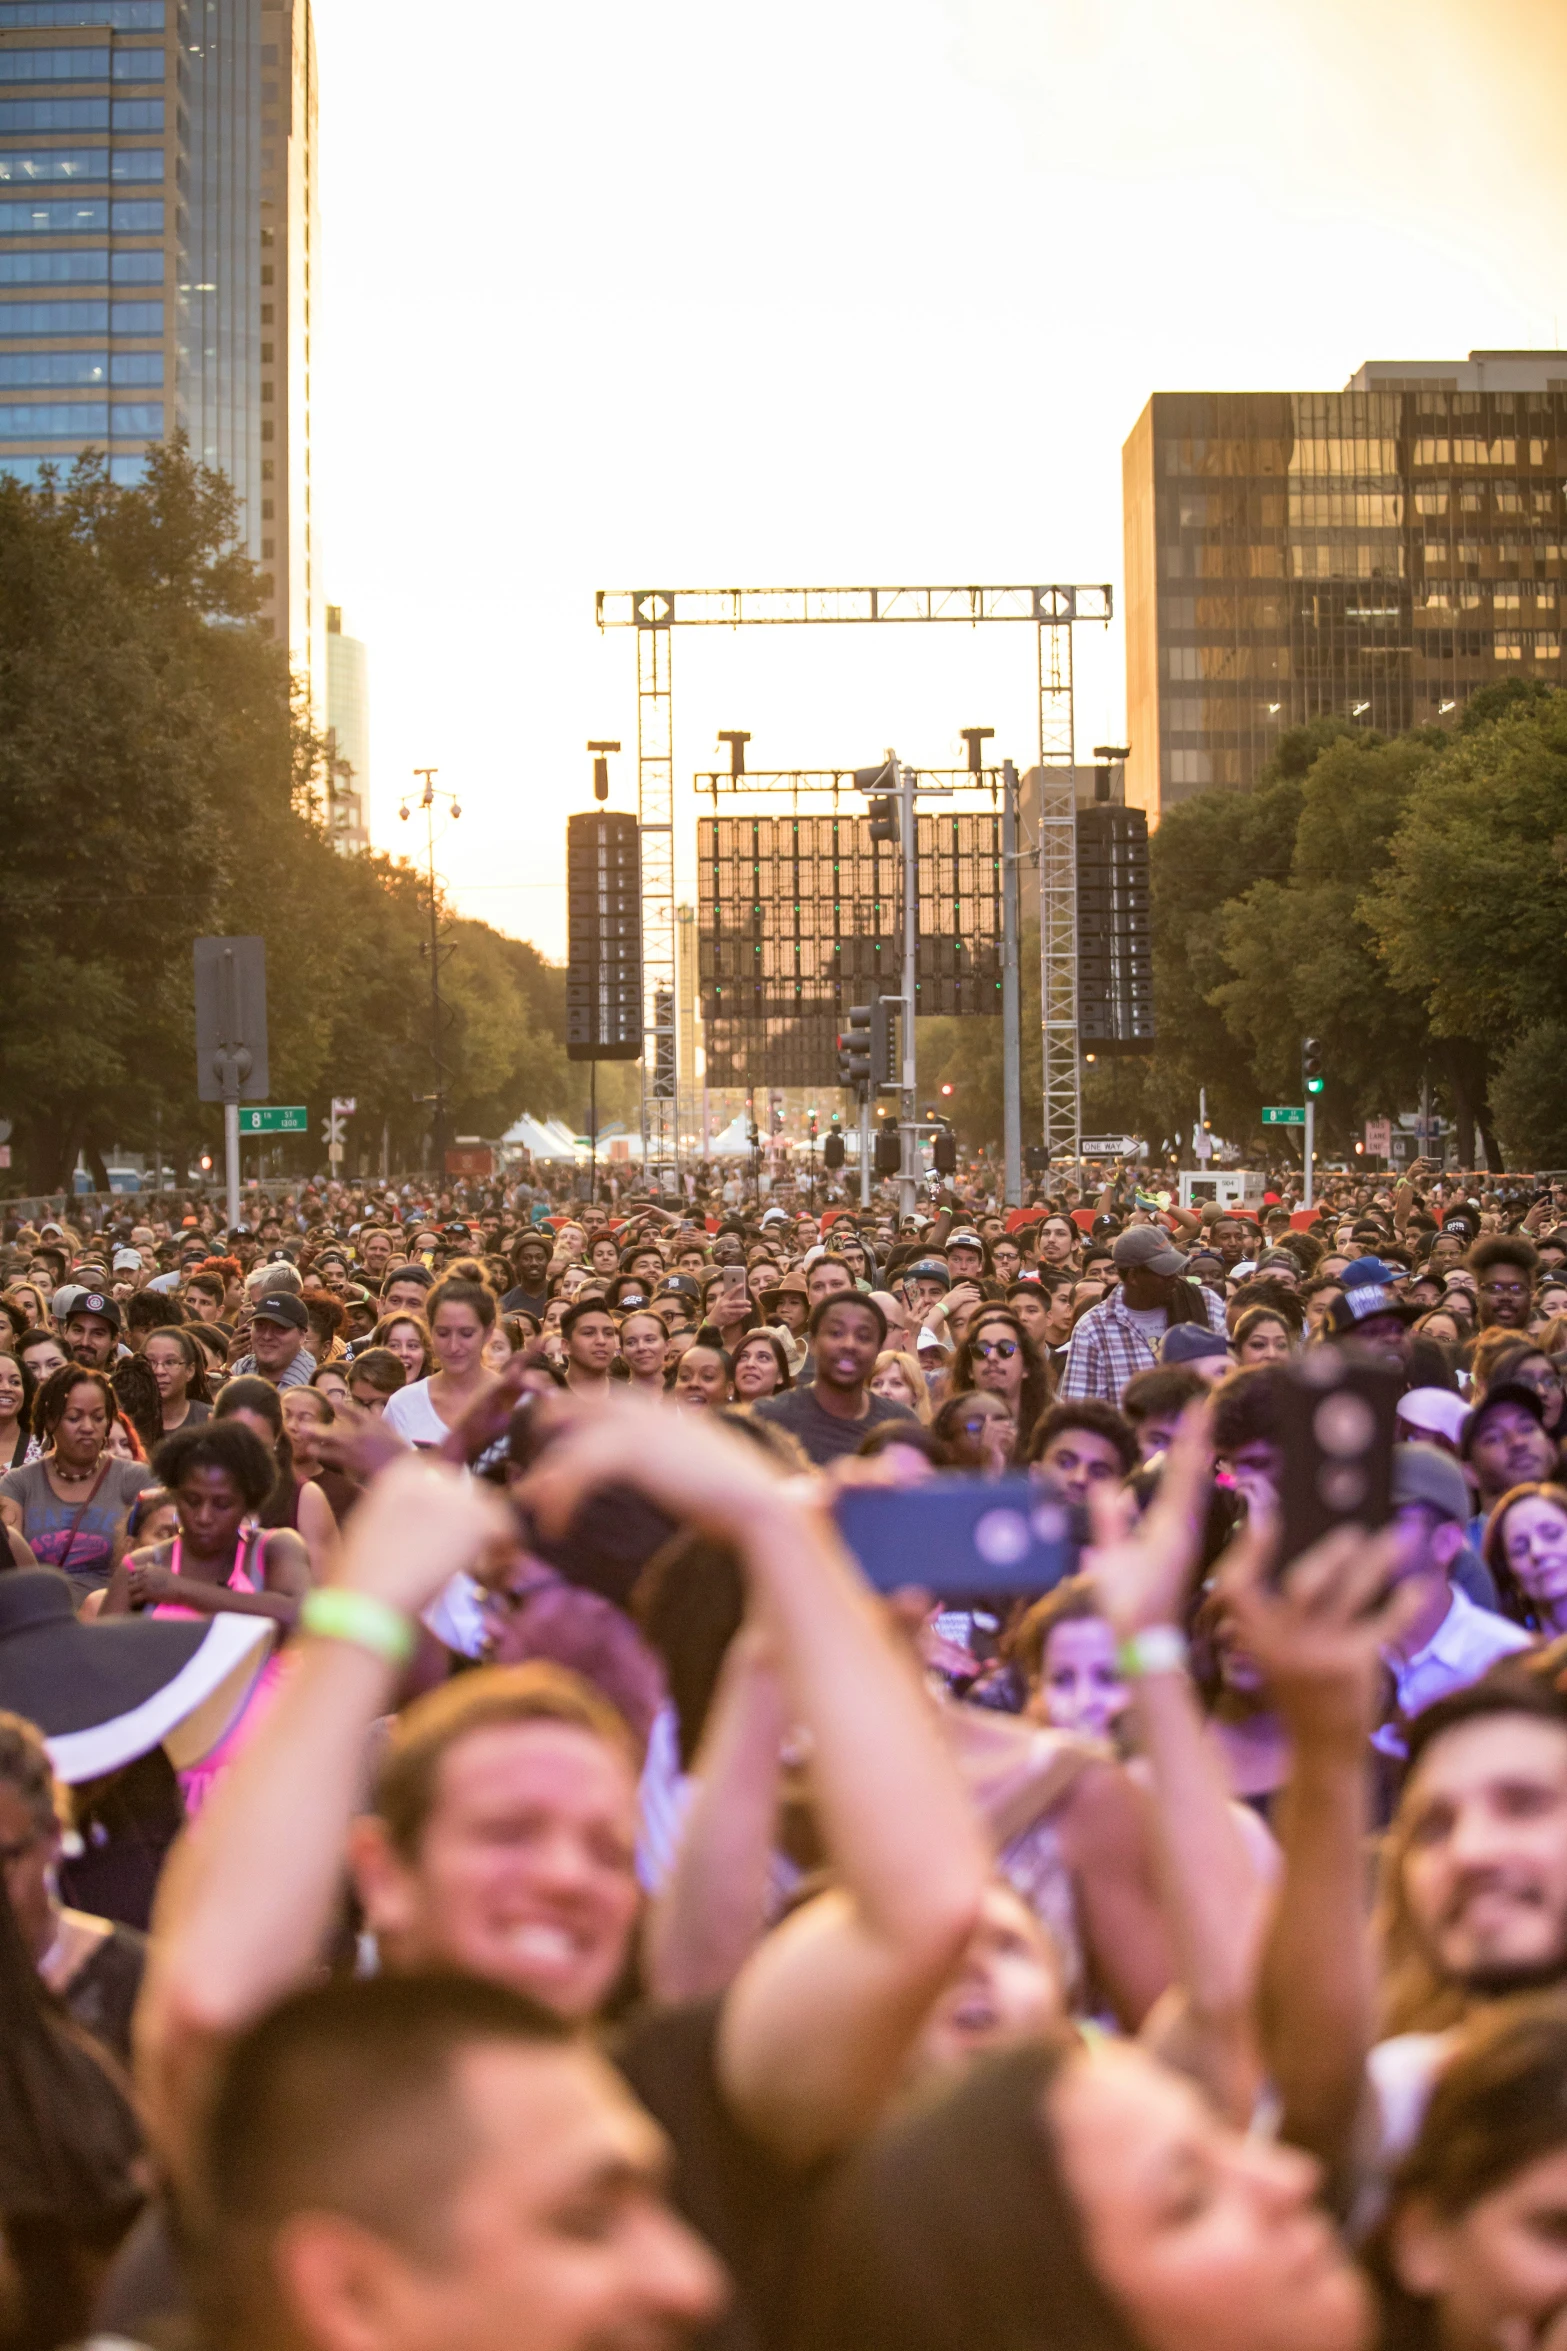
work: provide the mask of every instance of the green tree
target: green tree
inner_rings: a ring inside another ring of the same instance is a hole
[[[1498,1164],[1487,1096],[1489,1070],[1525,1032],[1557,1018],[1567,984],[1567,693],[1549,691],[1505,698],[1492,716],[1483,711],[1434,758],[1391,838],[1386,871],[1365,893],[1360,910],[1394,983],[1421,1003],[1446,1063],[1460,1117],[1479,1124],[1490,1164]],[[1460,1156],[1470,1157],[1461,1131]]]
[[[1520,1034],[1494,1068],[1490,1091],[1500,1141],[1513,1163],[1538,1169],[1567,1167],[1567,1022],[1544,1020]]]
[[[1427,1021],[1418,1000],[1395,986],[1372,931],[1357,910],[1367,881],[1385,862],[1388,843],[1436,753],[1426,735],[1391,740],[1364,735],[1333,740],[1318,752],[1300,782],[1299,805],[1285,878],[1263,877],[1225,905],[1219,918],[1220,947],[1231,976],[1208,993],[1231,1036],[1248,1050],[1250,1072],[1266,1098],[1294,1102],[1300,1089],[1299,1041],[1308,1034],[1322,1039],[1328,1076],[1327,1132],[1345,1142],[1366,1115],[1396,1108],[1418,1088],[1427,1048]]]
[[[116,488],[96,456],[33,489],[0,479],[0,803],[8,812],[0,894],[8,960],[5,1022],[0,1025],[0,1111],[13,1122],[13,1180],[28,1190],[62,1187],[81,1151],[103,1184],[103,1151],[113,1142],[150,1151],[156,1135],[175,1164],[218,1139],[220,1113],[195,1104],[191,944],[200,933],[258,933],[267,941],[271,1090],[275,1101],[355,1094],[365,1137],[384,1124],[399,1164],[422,1158],[435,1079],[428,988],[426,884],[406,862],[336,854],[320,822],[326,751],[278,648],[257,625],[257,575],[239,547],[233,492],[177,443],[152,455],[142,487]],[[561,977],[530,946],[440,910],[451,955],[444,969],[446,1087],[455,1125],[492,1134],[529,1106],[545,1114],[568,1098]]]

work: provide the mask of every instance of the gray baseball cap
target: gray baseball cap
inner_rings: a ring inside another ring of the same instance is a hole
[[[1111,1254],[1115,1263],[1122,1268],[1140,1268],[1161,1275],[1179,1275],[1187,1269],[1188,1257],[1175,1248],[1163,1228],[1152,1225],[1131,1227],[1117,1236],[1112,1245]]]

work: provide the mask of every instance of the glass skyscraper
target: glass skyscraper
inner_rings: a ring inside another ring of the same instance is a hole
[[[1154,394],[1123,448],[1128,710],[1127,799],[1156,819],[1161,809],[1208,785],[1250,786],[1282,732],[1320,715],[1340,715],[1386,732],[1451,720],[1477,686],[1513,675],[1561,679],[1561,608],[1567,479],[1567,352],[1472,352],[1467,361],[1367,363],[1341,393]]]
[[[266,625],[285,642],[319,712],[325,701],[325,614],[311,500],[310,386],[313,274],[319,266],[316,166],[317,75],[308,0],[0,0],[0,469],[32,481],[47,461],[65,468],[86,447],[104,449],[115,481],[138,480],[148,448],[182,426],[197,457],[227,474],[240,498],[244,540],[267,582]]]

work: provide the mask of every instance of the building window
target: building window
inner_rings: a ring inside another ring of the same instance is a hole
[[[162,285],[164,278],[164,257],[161,250],[135,250],[116,254],[112,258],[110,274],[113,283],[153,285]]]
[[[158,302],[116,302],[111,309],[111,332],[116,335],[162,336],[164,332],[164,304]]]
[[[261,552],[263,562],[273,560],[275,556],[275,540],[271,538],[263,538]]]
[[[0,403],[0,437],[16,439],[104,439],[108,433],[109,411],[107,401],[92,403],[63,402],[55,404]]]
[[[43,185],[54,183],[113,181],[161,183],[164,176],[163,150],[155,148],[117,150],[112,158],[107,147],[0,151],[0,184]]]
[[[118,132],[130,133],[141,132],[162,133],[165,128],[165,101],[161,99],[117,99],[113,101],[112,115],[113,127]]]
[[[16,27],[42,27],[103,26],[125,32],[165,30],[165,0],[0,0],[0,30]]]
[[[262,518],[264,522],[275,520],[275,502],[269,498],[262,501]]]
[[[1496,632],[1492,649],[1496,660],[1521,660],[1525,649],[1525,637],[1521,631]]]
[[[110,379],[113,386],[161,389],[164,384],[164,356],[161,351],[114,352],[110,361]]]
[[[73,234],[105,230],[109,225],[110,204],[104,199],[63,198],[55,200],[0,201],[0,235]]]
[[[7,388],[64,387],[101,387],[108,382],[108,356],[106,352],[27,352],[0,354],[0,385]]]
[[[268,381],[263,381],[261,388],[261,398],[263,403],[271,403],[274,398],[274,385]]]
[[[105,282],[109,276],[109,256],[106,249],[82,249],[68,250],[26,249],[9,253],[0,251],[0,285],[69,284],[92,284]],[[154,255],[160,264],[161,279],[161,255]]]
[[[1170,753],[1171,782],[1176,785],[1199,786],[1210,784],[1213,780],[1212,756],[1206,752],[1177,751]]]
[[[261,359],[263,364],[273,364],[275,346],[269,342],[263,342],[261,349]]]
[[[140,234],[162,234],[164,227],[165,207],[162,199],[123,199],[111,203],[111,227],[117,233]]]
[[[3,301],[0,305],[0,338],[80,334],[105,334],[109,327],[109,306],[107,301],[73,301],[25,302]]]
[[[112,57],[112,78],[116,81],[162,82],[165,78],[165,54],[160,48],[130,49],[115,48]]]
[[[42,83],[68,81],[107,81],[110,77],[110,51],[106,48],[71,47],[71,48],[0,49],[0,83]]]

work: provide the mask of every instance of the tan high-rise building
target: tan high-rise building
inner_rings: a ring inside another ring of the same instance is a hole
[[[1567,352],[1475,352],[1466,361],[1368,362],[1341,393],[1158,393],[1151,398],[1123,448],[1128,727],[1127,800],[1150,815],[1209,785],[1251,786],[1282,732],[1322,715],[1339,715],[1388,733],[1451,720],[1478,686],[1514,675],[1561,679],[1563,550],[1567,537]]]
[[[117,482],[138,480],[148,448],[185,428],[194,454],[229,477],[240,500],[244,542],[269,582],[265,615],[322,712],[325,698],[325,607],[313,527],[310,441],[312,328],[320,245],[316,164],[317,75],[308,0],[0,0],[0,469],[32,481],[46,462],[66,468],[84,448],[104,449]]]

